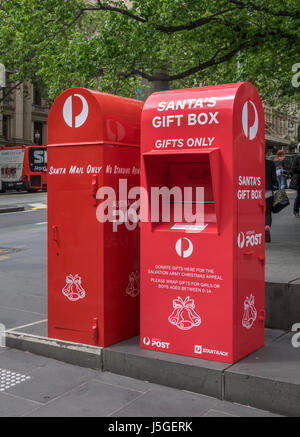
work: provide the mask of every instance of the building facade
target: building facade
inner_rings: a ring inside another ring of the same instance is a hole
[[[31,83],[26,83],[21,85],[14,90],[3,100],[5,89],[0,90],[0,100],[1,104],[0,111],[0,146],[32,145],[33,144],[39,145],[47,143],[47,121],[49,108],[46,100],[42,98],[40,92]]]
[[[266,151],[267,155],[275,154],[278,149],[283,149],[287,152],[295,152],[299,139],[299,109],[296,104],[290,105],[289,111],[284,111],[279,108],[274,108],[264,105],[266,134]]]

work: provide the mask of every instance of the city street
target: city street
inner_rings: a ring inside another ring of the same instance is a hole
[[[0,321],[9,329],[42,320],[46,318],[46,285],[47,281],[46,254],[46,232],[47,212],[46,205],[47,193],[37,193],[35,194],[0,194],[0,204],[24,206],[26,211],[4,214],[0,214],[0,267],[1,287],[0,308]]]
[[[0,214],[0,231],[7,228],[45,222],[47,221],[47,193],[45,192],[32,193],[34,194],[26,193],[10,193],[0,194],[0,206],[5,205],[9,207],[18,206],[26,208],[23,212]]]
[[[300,417],[300,220],[299,211],[300,169],[300,119],[299,6],[296,0],[211,1],[207,2],[101,0],[21,0],[0,0],[0,413],[0,417],[103,417],[99,432],[124,432],[147,436],[159,432],[201,432],[200,417]]]

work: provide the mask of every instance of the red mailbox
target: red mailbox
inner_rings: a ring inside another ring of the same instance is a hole
[[[142,215],[149,211],[148,217],[141,225],[141,347],[154,350],[218,361],[233,363],[264,345],[264,269],[265,263],[264,242],[265,156],[264,113],[262,103],[255,87],[250,82],[156,93],[145,102],[142,117],[142,149],[141,184],[148,194],[142,201]],[[164,220],[160,211],[155,221],[151,220],[150,213],[155,215],[154,194],[163,187],[184,189],[188,187],[192,190],[189,198],[180,203],[173,194],[159,200],[161,210],[169,205],[169,220]],[[175,208],[184,207],[187,202],[194,208],[197,202],[202,204],[202,223],[192,222],[192,216],[184,215],[180,223],[175,216]],[[196,187],[204,187],[204,195],[199,202],[195,196]]]
[[[134,100],[74,87],[64,92],[56,99],[49,114],[48,155],[48,325],[49,337],[87,344],[106,346],[139,334],[139,224],[130,223],[126,218],[122,221],[118,215],[127,201],[119,199],[119,187],[120,181],[127,185],[128,191],[132,187],[139,185],[140,173],[140,120],[143,103]],[[99,219],[99,206],[103,204],[98,192],[101,187],[116,193],[116,198],[113,203],[114,215],[114,222],[108,221],[104,223]]]

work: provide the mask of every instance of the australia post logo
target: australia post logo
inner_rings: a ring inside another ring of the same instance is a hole
[[[176,246],[175,246],[177,254],[181,257],[186,258],[190,257],[192,254],[194,249],[192,241],[188,238],[181,238],[176,242]]]
[[[242,112],[242,123],[245,136],[250,140],[254,140],[256,138],[258,130],[259,124],[258,114],[257,109],[254,103],[250,100],[244,104],[244,106]]]
[[[155,347],[161,349],[169,349],[170,345],[170,343],[169,342],[165,342],[161,340],[156,338],[144,337],[143,340],[143,344],[148,347],[150,346]]]
[[[263,238],[263,234],[261,233],[255,233],[255,231],[249,231],[247,232],[240,232],[238,235],[237,244],[240,249],[252,247],[259,246],[262,244]]]
[[[65,122],[69,127],[74,128],[72,127],[78,128],[82,126],[86,121],[88,117],[89,112],[89,108],[87,100],[81,94],[75,94],[68,97],[65,102],[63,108],[63,117]]]

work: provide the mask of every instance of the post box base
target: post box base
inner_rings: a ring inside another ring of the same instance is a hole
[[[177,351],[172,352],[172,354],[177,355],[189,357],[206,361],[212,361],[227,364],[234,364],[238,362],[242,359],[255,352],[265,346],[263,342],[262,344],[236,357],[231,359],[223,355],[222,351],[206,350],[205,355],[205,359],[202,354],[200,355],[181,353]],[[141,349],[149,350],[157,352],[171,353],[167,351],[160,348],[156,348],[146,347],[143,345],[143,341],[142,339],[140,345]]]

